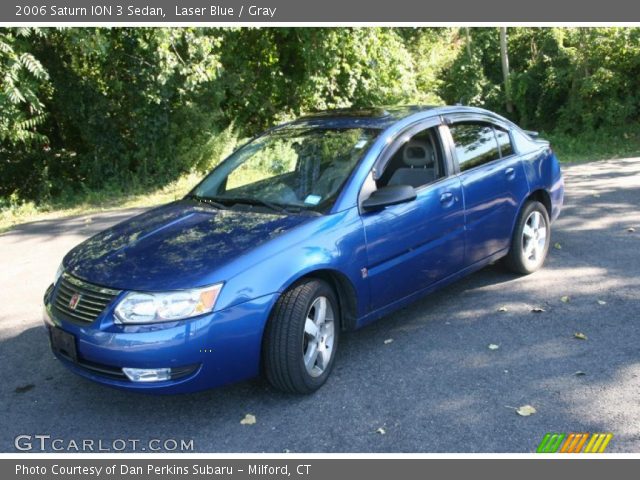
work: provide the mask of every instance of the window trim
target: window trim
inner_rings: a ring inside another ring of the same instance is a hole
[[[450,143],[449,148],[454,164],[455,170],[458,175],[475,170],[484,166],[493,164],[500,161],[510,159],[515,156],[519,155],[516,151],[511,135],[511,126],[499,120],[487,115],[462,113],[445,116],[445,121],[448,132],[448,138]],[[456,124],[461,123],[474,123],[472,122],[485,123],[491,126],[498,149],[500,157],[485,163],[473,167],[468,170],[462,171],[457,156],[455,149],[455,144],[450,128]],[[496,125],[507,131],[513,150],[513,154],[506,156],[502,156],[502,150],[498,141],[495,129]]]
[[[508,159],[515,155],[517,155],[516,150],[515,143],[513,140],[511,132],[512,129],[506,128],[499,125],[492,124],[493,129],[496,140],[500,153],[500,159]],[[502,153],[502,147],[499,142],[497,137],[496,126],[502,130],[506,133],[510,143],[511,147],[511,154],[504,156]]]
[[[416,188],[416,194],[427,188],[456,174],[455,164],[448,143],[448,139],[442,134],[445,132],[450,135],[444,121],[444,117],[438,116],[419,120],[407,126],[388,141],[388,143],[378,155],[360,188],[358,195],[358,208],[360,213],[363,214],[362,205],[365,195],[369,195],[374,191],[369,188],[371,182],[374,182],[380,178],[380,173],[383,172],[392,156],[396,153],[401,144],[405,142],[404,137],[408,136],[412,137],[418,133],[432,128],[436,130],[435,134],[439,139],[442,149],[442,165],[444,169],[444,175],[434,181]]]
[[[375,161],[371,171],[374,173],[374,179],[377,180],[380,178],[380,173],[384,172],[385,169],[392,156],[395,154],[402,144],[406,142],[405,137],[412,137],[421,132],[433,128],[437,130],[442,126],[441,118],[436,117],[419,121],[408,126],[393,137],[380,153]],[[445,171],[445,176],[451,175],[448,159],[445,158],[443,164]],[[446,152],[444,150],[442,153],[446,156]]]

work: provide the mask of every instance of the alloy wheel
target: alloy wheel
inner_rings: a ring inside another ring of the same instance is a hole
[[[547,226],[543,215],[535,209],[528,217],[524,225],[522,233],[522,253],[524,261],[530,265],[536,265],[544,259],[547,235]]]
[[[313,302],[308,312],[305,322],[303,345],[303,358],[305,367],[310,376],[315,377],[321,376],[330,364],[334,349],[335,319],[334,312],[330,302],[327,297],[319,296]]]

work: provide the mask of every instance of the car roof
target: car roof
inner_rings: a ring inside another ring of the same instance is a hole
[[[286,125],[299,125],[329,128],[363,128],[384,129],[410,116],[420,114],[422,118],[455,113],[471,113],[488,115],[498,119],[505,119],[494,113],[477,107],[459,106],[406,105],[408,106],[354,108],[344,108],[314,112],[301,117]]]

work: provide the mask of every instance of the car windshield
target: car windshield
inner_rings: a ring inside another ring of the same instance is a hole
[[[235,152],[218,166],[193,190],[190,196],[224,206],[242,204],[257,205],[271,209],[293,212],[310,211],[323,212],[332,206],[346,180],[377,135],[378,130],[358,128],[332,129],[305,126],[289,126],[272,131],[259,137]]]

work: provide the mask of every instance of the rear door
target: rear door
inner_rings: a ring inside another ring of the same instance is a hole
[[[524,169],[515,151],[506,125],[501,125],[483,118],[449,117],[448,124],[452,151],[461,182],[465,206],[465,265],[469,266],[508,248],[510,244],[512,230],[521,200],[528,193],[528,185]]]
[[[380,211],[361,213],[366,236],[368,260],[367,274],[371,290],[371,309],[375,310],[390,304],[420,290],[460,269],[464,258],[464,214],[460,181],[453,171],[449,156],[444,154],[438,126],[426,124],[401,134],[382,156],[389,160],[386,166],[376,165],[382,172],[377,180],[370,174],[369,185],[363,185],[362,200],[374,190],[385,185],[398,168],[407,168],[400,160],[404,153],[403,149],[424,142],[433,142],[436,152],[435,159],[439,164],[433,179],[423,185],[415,185],[417,196],[415,200],[402,204],[390,206]],[[408,173],[420,174],[420,167],[413,167]]]

